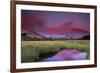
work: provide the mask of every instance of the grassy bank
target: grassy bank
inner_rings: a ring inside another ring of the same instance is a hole
[[[90,48],[89,44],[89,40],[62,40],[58,41],[54,40],[56,41],[22,41],[21,44],[22,44],[21,47],[21,61],[24,62],[36,62],[40,60],[42,56],[47,55],[47,56],[50,55],[50,52],[52,56],[54,52],[55,53],[63,49],[77,49],[81,51],[85,51],[84,50],[88,53],[88,55],[87,59],[89,59],[89,52]]]

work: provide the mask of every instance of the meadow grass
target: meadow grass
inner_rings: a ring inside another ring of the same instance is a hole
[[[21,60],[22,64],[24,62],[37,62],[39,60],[40,56],[40,55],[45,54],[46,56],[46,54],[59,51],[63,49],[77,49],[81,51],[86,51],[88,55],[87,58],[88,60],[90,56],[89,52],[90,50],[89,40],[61,40],[55,41],[57,40],[53,41],[22,41],[21,44]]]

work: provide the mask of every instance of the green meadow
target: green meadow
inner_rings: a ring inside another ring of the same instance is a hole
[[[88,60],[90,57],[90,53],[89,55],[90,49],[90,43],[89,42],[91,41],[87,40],[59,40],[49,41],[51,40],[47,41],[48,40],[44,41],[22,41],[21,44],[21,61],[22,63],[31,62],[38,62],[42,59],[48,56],[51,56],[55,53],[63,49],[77,49],[81,51],[86,51],[88,55],[87,58]]]

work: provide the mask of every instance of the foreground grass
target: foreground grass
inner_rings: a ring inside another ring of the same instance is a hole
[[[39,61],[40,57],[40,56],[44,54],[45,55],[49,53],[57,52],[63,49],[77,49],[81,51],[86,51],[88,55],[87,58],[88,60],[90,55],[89,54],[90,47],[89,44],[89,40],[61,40],[59,41],[22,41],[21,45],[22,43],[21,48],[21,61],[24,62],[35,62]]]

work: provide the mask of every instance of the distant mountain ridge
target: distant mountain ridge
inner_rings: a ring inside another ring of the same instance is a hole
[[[27,33],[23,32],[25,33],[21,33],[21,38],[25,40],[29,40],[27,39],[31,40],[29,39],[34,40],[39,40],[37,39],[41,40],[45,39],[43,40],[56,40],[69,39],[79,39],[86,40],[84,39],[89,40],[90,39],[90,35],[89,34],[83,35],[85,36],[80,36],[76,37],[71,35],[72,34],[68,35],[69,34],[65,35],[61,36],[62,35],[57,35],[53,36],[55,35],[51,36],[48,37],[37,32],[33,31]],[[76,36],[77,36],[77,35],[76,34]]]

